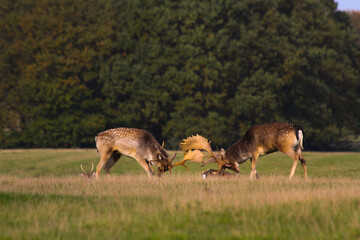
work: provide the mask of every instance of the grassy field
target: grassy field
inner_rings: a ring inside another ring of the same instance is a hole
[[[276,153],[260,158],[257,169],[261,179],[249,181],[250,161],[240,165],[240,174],[230,178],[215,178],[202,180],[200,174],[205,169],[196,164],[189,164],[190,172],[180,166],[174,170],[172,175],[166,174],[161,178],[149,179],[135,160],[123,158],[113,167],[110,178],[102,174],[98,180],[80,178],[80,163],[89,170],[92,161],[96,165],[99,160],[95,150],[0,150],[0,239],[241,239],[360,239],[360,153],[304,153],[308,166],[309,181],[304,181],[302,168],[299,163],[294,179],[289,182],[288,177],[292,163],[290,158],[280,153]],[[175,161],[179,161],[183,155],[179,154]]]

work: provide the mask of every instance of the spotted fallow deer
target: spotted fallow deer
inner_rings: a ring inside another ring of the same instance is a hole
[[[129,128],[118,128],[114,129],[110,129],[100,133],[95,137],[96,147],[101,157],[96,169],[96,177],[98,177],[101,170],[104,169],[106,174],[109,174],[111,168],[120,158],[123,155],[133,158],[144,168],[149,177],[153,176],[154,172],[151,166],[154,163],[157,167],[157,173],[159,177],[166,171],[171,170],[171,164],[176,155],[176,154],[170,159],[168,154],[164,148],[156,140],[153,135],[146,131],[141,129]]]
[[[258,176],[256,170],[257,161],[259,157],[276,151],[280,151],[289,156],[293,159],[293,164],[289,178],[292,179],[299,159],[304,170],[305,180],[307,177],[306,162],[302,154],[303,146],[304,131],[300,126],[290,123],[267,123],[269,124],[256,125],[250,128],[241,139],[225,150],[221,149],[220,158],[215,156],[211,151],[210,142],[198,135],[191,137],[193,141],[183,141],[190,146],[186,146],[186,150],[193,149],[199,149],[209,151],[209,157],[203,162],[203,166],[216,161],[220,167],[218,173],[226,168],[228,168],[238,172],[238,164],[243,163],[249,159],[252,164],[252,169],[250,175],[250,179],[254,179],[254,176]],[[173,165],[184,165],[184,161],[191,160],[201,162],[202,158],[198,153],[195,157],[189,156],[181,162]]]

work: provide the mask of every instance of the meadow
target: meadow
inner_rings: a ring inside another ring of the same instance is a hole
[[[257,169],[261,179],[249,181],[250,161],[240,165],[240,174],[230,177],[201,179],[201,172],[210,168],[216,168],[216,164],[202,169],[198,164],[189,164],[189,172],[181,166],[174,169],[171,175],[167,173],[161,178],[149,178],[135,160],[123,157],[112,169],[111,176],[105,176],[103,171],[99,179],[87,179],[80,176],[80,163],[86,169],[91,169],[91,161],[96,166],[99,158],[95,149],[64,150],[46,149],[35,150],[0,150],[0,239],[242,239],[360,239],[360,153],[336,153],[304,152],[308,167],[308,181],[304,180],[302,167],[299,163],[293,180],[289,182],[288,177],[293,161],[282,153],[270,154],[259,159]],[[179,162],[183,156],[180,152],[175,160]]]

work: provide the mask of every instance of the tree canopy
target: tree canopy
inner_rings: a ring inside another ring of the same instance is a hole
[[[347,13],[337,10],[337,4],[332,0],[225,0],[221,1],[163,0],[82,0],[74,1],[36,0],[4,1],[0,6],[0,135],[0,147],[93,147],[95,134],[108,128],[123,127],[143,128],[154,134],[159,141],[164,140],[173,148],[177,148],[181,139],[197,133],[209,138],[219,146],[228,146],[240,138],[251,125],[268,122],[287,121],[301,125],[305,130],[305,147],[323,149],[330,143],[348,135],[360,133],[360,41]]]

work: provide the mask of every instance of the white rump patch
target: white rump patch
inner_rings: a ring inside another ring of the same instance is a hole
[[[302,130],[299,130],[298,133],[298,140],[296,136],[295,135],[294,147],[296,147],[300,146],[301,149],[303,149],[303,134]]]
[[[299,137],[298,135],[299,139],[300,146],[303,150],[303,134],[302,130],[299,130],[298,133]]]

